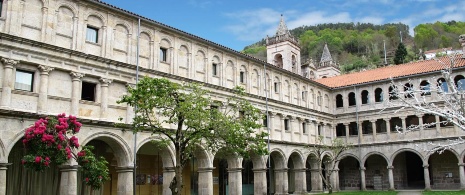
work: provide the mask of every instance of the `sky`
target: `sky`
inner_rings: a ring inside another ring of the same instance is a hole
[[[323,23],[354,22],[379,24],[400,22],[409,25],[411,36],[415,26],[421,23],[433,23],[437,21],[446,22],[451,20],[460,21],[465,21],[465,0],[460,0],[102,0],[102,1],[123,9],[154,20],[238,51],[242,51],[245,46],[255,43],[268,35],[274,36],[282,13],[289,30],[304,25],[314,25]]]

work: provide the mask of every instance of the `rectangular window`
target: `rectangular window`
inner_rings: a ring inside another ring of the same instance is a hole
[[[94,27],[87,26],[86,37],[86,41],[94,43],[98,43],[98,30],[100,30]]]
[[[264,115],[263,121],[263,125],[264,127],[268,127],[268,116],[266,115]]]
[[[302,100],[306,100],[306,91],[302,91]]]
[[[276,81],[274,84],[274,89],[275,93],[278,93],[278,84]]]
[[[2,10],[3,8],[3,0],[0,0],[0,16],[3,16]]]
[[[167,62],[167,49],[165,48],[160,48],[160,61],[165,62]]]
[[[28,91],[32,92],[33,88],[32,89],[33,81],[33,77],[34,73],[20,70],[16,70],[15,87],[16,90],[21,90]]]
[[[289,119],[284,119],[284,128],[285,130],[289,130]]]
[[[245,73],[241,71],[240,74],[240,81],[241,83],[245,83],[244,74]]]
[[[96,89],[96,84],[94,83],[84,82],[83,80],[82,85],[81,96],[81,100],[91,101],[95,101]]]
[[[302,124],[302,129],[303,133],[306,133],[306,124],[304,121]]]
[[[212,66],[212,74],[213,76],[217,76],[217,64],[213,63]]]

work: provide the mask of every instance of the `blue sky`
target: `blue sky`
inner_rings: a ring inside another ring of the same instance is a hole
[[[190,33],[239,51],[248,45],[258,41],[265,37],[275,33],[281,14],[283,14],[287,25],[290,29],[304,25],[313,25],[321,23],[354,22],[361,22],[379,24],[401,22],[410,25],[410,33],[413,34],[413,28],[420,23],[440,21],[446,22],[452,20],[465,21],[465,0],[459,0],[327,0],[136,0],[102,0],[105,2]]]

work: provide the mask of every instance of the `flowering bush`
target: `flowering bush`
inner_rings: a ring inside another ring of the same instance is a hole
[[[37,121],[30,127],[26,130],[23,141],[26,153],[22,160],[22,164],[27,168],[36,171],[42,171],[47,168],[49,168],[51,163],[58,165],[61,165],[72,158],[76,160],[81,167],[81,169],[86,181],[85,183],[93,189],[99,189],[105,181],[109,180],[109,175],[107,166],[108,162],[102,157],[96,158],[92,152],[93,146],[88,146],[82,147],[82,150],[75,155],[75,151],[78,149],[80,145],[77,137],[73,136],[79,132],[82,125],[74,116],[69,115],[68,118],[64,113],[59,115],[56,117],[50,117],[42,118]]]

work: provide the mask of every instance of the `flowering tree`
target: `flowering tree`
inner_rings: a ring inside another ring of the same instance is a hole
[[[452,76],[452,71],[456,68],[464,65],[464,60],[461,55],[457,54],[452,55],[436,59],[436,63],[442,68],[440,78],[431,78],[431,80],[424,83],[419,86],[415,86],[409,83],[404,85],[392,80],[391,85],[392,90],[389,95],[389,100],[387,103],[387,108],[394,108],[396,113],[403,110],[412,110],[418,113],[435,115],[440,117],[440,121],[428,122],[421,124],[408,126],[404,132],[401,127],[396,127],[397,133],[406,133],[424,128],[440,125],[452,124],[465,131],[465,79],[457,79]],[[445,144],[437,144],[429,143],[433,147],[427,150],[430,152],[437,152],[441,153],[455,145],[465,143],[463,138],[459,137],[456,139],[450,140]],[[435,98],[431,98],[430,94],[434,94]]]
[[[72,158],[74,158],[81,167],[82,173],[85,178],[85,184],[93,189],[99,189],[105,181],[109,180],[109,175],[107,166],[108,162],[103,157],[97,158],[92,152],[93,146],[83,146],[81,151],[76,153],[80,145],[79,146],[78,137],[73,136],[79,132],[82,125],[74,116],[69,115],[68,118],[64,113],[59,115],[56,117],[52,116],[40,119],[25,131],[23,142],[25,149],[25,154],[22,160],[22,164],[28,169],[36,171],[42,171],[50,167],[51,164],[62,165]]]

